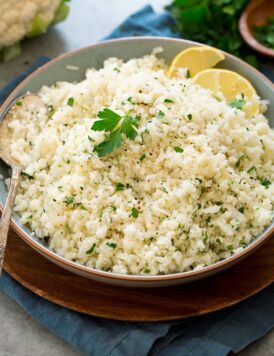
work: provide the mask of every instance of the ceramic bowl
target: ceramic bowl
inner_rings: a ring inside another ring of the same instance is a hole
[[[156,37],[136,37],[107,41],[64,54],[41,67],[25,79],[10,95],[1,107],[0,117],[12,100],[28,91],[35,92],[43,85],[50,85],[58,81],[79,81],[84,79],[86,69],[90,67],[100,68],[104,60],[110,57],[116,56],[125,60],[142,56],[150,52],[153,48],[161,46],[164,50],[160,55],[169,63],[177,53],[188,47],[202,45],[197,43],[185,40]],[[197,271],[192,271],[174,274],[155,276],[120,275],[89,268],[67,260],[48,249],[39,239],[32,235],[29,229],[21,223],[17,215],[13,213],[12,222],[12,227],[24,241],[39,253],[54,263],[72,272],[84,277],[111,284],[136,287],[148,287],[167,286],[184,283],[207,277],[224,269],[236,263],[254,251],[274,233],[274,223],[269,227],[240,253]],[[226,53],[226,59],[217,66],[233,70],[250,80],[261,97],[270,101],[273,99],[274,90],[271,82],[255,69],[242,61]],[[4,204],[7,194],[7,190],[3,180],[0,180],[0,207]],[[1,162],[0,167],[0,174],[6,179],[9,175],[9,168]],[[271,126],[274,127],[274,107],[270,106],[267,113]],[[79,67],[78,71],[67,70],[66,65],[73,65]]]

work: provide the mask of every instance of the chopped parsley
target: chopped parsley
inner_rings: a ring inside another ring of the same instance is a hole
[[[265,178],[261,179],[260,178],[261,186],[262,184],[265,188],[266,189],[270,188],[269,187],[272,183],[269,179]]]
[[[120,73],[121,69],[120,71],[120,68],[116,67],[112,69],[114,70],[114,71],[118,73]]]
[[[221,102],[221,100],[218,96],[214,95],[213,94],[213,98],[217,100],[219,102]]]
[[[70,164],[71,160],[70,162],[70,159],[69,159],[65,160],[66,165],[67,164]]]
[[[208,237],[207,232],[206,232],[203,238],[203,242],[206,243],[208,241]]]
[[[27,173],[22,171],[21,174],[21,175],[26,177],[31,180],[34,180],[34,176],[30,175]]]
[[[167,97],[164,101],[164,103],[174,103],[174,101],[168,98]]]
[[[95,243],[94,243],[89,250],[86,251],[86,254],[92,254],[94,252],[96,245]]]
[[[121,191],[125,189],[127,187],[125,185],[119,182],[119,183],[116,184],[116,188],[115,191]]]
[[[150,273],[152,271],[149,269],[144,269],[144,273]]]
[[[49,118],[52,118],[53,114],[54,116],[55,110],[54,108],[53,105],[49,105],[48,108]]]
[[[228,103],[229,106],[233,108],[239,109],[241,110],[244,106],[246,104],[246,100],[242,99],[236,99]]]
[[[131,96],[127,98],[127,101],[132,103],[132,97]]]
[[[88,210],[85,206],[81,204],[80,207],[81,210],[86,211]]]
[[[229,251],[233,250],[234,246],[232,245],[228,245],[227,247],[227,251],[228,249]]]
[[[242,156],[240,156],[235,165],[238,169],[239,168],[241,164],[241,160],[245,157],[244,156],[243,154]]]
[[[133,209],[132,207],[131,216],[134,218],[138,218],[140,212],[139,211],[139,210],[134,207]]]
[[[17,107],[18,106],[22,106],[23,105],[21,101],[17,101],[19,102],[16,102]]]
[[[95,140],[88,135],[88,140],[91,142],[95,142]]]
[[[68,105],[72,107],[74,104],[74,99],[75,98],[71,97],[67,99],[67,105]]]
[[[65,198],[65,202],[67,206],[73,203],[74,201],[74,197],[72,196],[66,196]]]
[[[156,118],[159,119],[163,118],[165,115],[165,113],[164,112],[160,110],[157,115]]]
[[[26,218],[29,220],[31,220],[33,217],[33,215],[30,215]]]
[[[205,187],[201,187],[201,194],[203,194],[205,192],[206,188]]]
[[[192,119],[192,114],[188,114],[187,117],[189,120],[190,122]]]
[[[98,153],[99,157],[102,157],[112,152],[116,148],[120,148],[122,141],[122,134],[125,134],[126,137],[132,140],[134,140],[137,135],[137,131],[138,125],[140,118],[139,116],[131,116],[127,114],[123,117],[113,111],[106,108],[101,111],[99,111],[98,116],[100,119],[94,123],[91,129],[95,131],[105,131],[110,132],[109,136],[103,141],[99,145],[94,146],[94,150]]]
[[[181,148],[182,147],[176,146],[174,147],[174,151],[178,153],[181,153],[185,150]]]
[[[143,153],[139,159],[139,161],[143,161],[146,157],[146,156],[145,152],[144,155]]]
[[[242,207],[238,209],[239,212],[243,214],[244,214],[244,209],[245,211],[244,207]]]
[[[168,194],[168,190],[164,187],[162,187],[161,190],[167,194]]]
[[[186,77],[188,80],[191,76],[190,71],[191,70],[187,69],[186,73]]]
[[[117,246],[117,244],[112,242],[107,242],[106,245],[113,249],[115,249]]]
[[[116,206],[112,205],[111,208],[112,208],[115,213],[117,209],[117,207]]]
[[[251,173],[252,171],[256,171],[257,169],[254,165],[250,167],[247,171],[247,173]]]

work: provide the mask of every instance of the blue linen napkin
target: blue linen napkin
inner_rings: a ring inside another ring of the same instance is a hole
[[[47,301],[23,287],[4,272],[0,280],[0,289],[19,304],[31,315],[53,332],[87,355],[102,356],[106,355],[117,356],[125,355],[136,356],[152,355],[167,356],[187,355],[196,356],[219,356],[228,355],[231,351],[238,352],[255,340],[266,334],[274,325],[274,284],[257,295],[233,307],[209,315],[176,322],[144,323],[134,323],[108,320],[77,313]],[[156,14],[149,5],[131,16],[107,38],[111,38],[134,35],[176,36],[168,27],[172,20],[168,13]],[[10,91],[32,71],[49,60],[49,57],[40,57],[27,72],[15,79],[0,91],[0,103],[6,98]]]

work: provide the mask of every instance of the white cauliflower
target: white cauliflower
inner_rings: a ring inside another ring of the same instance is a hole
[[[0,60],[8,60],[20,53],[20,46],[19,42],[25,37],[31,37],[39,35],[46,32],[47,28],[52,25],[63,20],[68,16],[69,8],[66,4],[67,0],[0,0],[0,12],[1,16],[0,27]]]

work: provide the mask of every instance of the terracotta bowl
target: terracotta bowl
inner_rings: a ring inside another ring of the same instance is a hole
[[[28,77],[14,90],[3,104],[0,113],[0,118],[12,100],[28,91],[35,92],[43,85],[51,85],[57,81],[79,81],[84,78],[86,69],[90,67],[100,68],[104,60],[114,55],[125,60],[138,57],[151,52],[153,48],[161,46],[164,50],[161,55],[167,62],[171,62],[175,55],[184,49],[193,46],[200,46],[201,44],[185,40],[156,37],[136,37],[102,42],[88,47],[64,54],[48,63],[37,70]],[[69,261],[53,252],[40,240],[31,234],[30,230],[20,222],[19,216],[14,214],[12,220],[12,227],[24,241],[39,253],[54,263],[72,272],[84,277],[107,283],[124,286],[139,287],[149,287],[166,286],[184,283],[207,277],[237,263],[255,250],[268,239],[274,233],[274,223],[270,226],[248,246],[240,253],[197,271],[155,276],[121,275],[97,270]],[[250,80],[261,97],[270,101],[273,99],[274,89],[272,83],[259,72],[249,65],[232,55],[225,53],[226,58],[219,67],[234,70]],[[3,207],[7,195],[7,191],[4,181],[0,178],[0,207]],[[0,162],[0,174],[5,178],[9,177],[9,168]],[[270,106],[267,113],[271,126],[274,127],[274,107]],[[78,71],[66,70],[67,65],[73,65],[79,67]]]
[[[243,13],[240,19],[239,24],[239,29],[242,36],[247,44],[256,51],[263,55],[268,56],[274,58],[274,50],[265,46],[256,40],[253,34],[253,26],[260,26],[264,25],[268,17],[274,16],[274,0],[252,0],[249,4]]]

